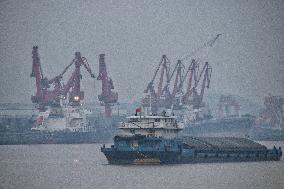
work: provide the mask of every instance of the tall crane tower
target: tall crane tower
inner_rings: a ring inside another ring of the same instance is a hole
[[[101,80],[102,82],[102,92],[99,96],[98,94],[98,98],[101,103],[105,108],[105,115],[106,117],[110,117],[111,115],[111,106],[118,102],[118,94],[117,92],[113,92],[112,89],[114,89],[114,87],[112,79],[108,76],[105,60],[105,54],[100,54],[99,57],[99,74],[97,78],[97,80]]]
[[[168,82],[170,82],[175,73],[175,78],[173,86],[173,89],[171,95],[171,102],[170,102],[173,106],[175,108],[180,107],[178,106],[182,105],[182,96],[184,95],[183,88],[183,78],[184,66],[180,59],[178,60],[176,65],[175,66],[174,70],[172,72]]]
[[[71,76],[65,85],[63,85],[61,92],[61,96],[62,94],[63,98],[66,98],[69,91],[69,104],[73,106],[78,106],[80,105],[80,101],[84,99],[84,92],[82,91],[81,90],[80,80],[82,79],[81,70],[80,71],[81,66],[85,66],[84,67],[93,79],[94,78],[95,78],[94,74],[93,74],[89,65],[86,58],[81,56],[81,52],[77,52],[75,53],[75,57],[72,61],[63,71],[60,75],[61,78],[73,64],[75,64],[75,68]]]
[[[168,88],[170,73],[170,61],[167,57],[166,55],[162,55],[162,57],[157,67],[151,80],[148,84],[146,90],[145,88],[144,93],[151,93],[141,100],[143,101],[142,102],[143,106],[147,107],[151,106],[154,111],[159,107],[164,107],[165,103],[169,102],[170,96],[169,88]],[[155,89],[154,84],[156,80],[158,75],[159,75],[159,78],[157,82],[157,89]],[[158,73],[160,72],[160,76]]]
[[[40,59],[37,46],[34,46],[32,52],[32,57],[33,61],[32,66],[32,72],[30,76],[35,77],[36,81],[36,94],[32,96],[31,97],[32,102],[37,104],[38,106],[37,108],[41,111],[45,111],[47,105],[48,106],[59,106],[60,104],[60,98],[61,88],[62,86],[60,81],[62,77],[56,77],[50,80],[43,76],[43,73],[42,68],[40,63]],[[53,85],[53,89],[50,89],[51,85]]]

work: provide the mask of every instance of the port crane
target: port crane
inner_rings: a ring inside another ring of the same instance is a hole
[[[144,99],[143,97],[142,102],[143,106],[151,106],[154,110],[164,104],[160,101],[169,102],[167,98],[170,98],[170,94],[168,86],[170,78],[170,61],[167,57],[166,55],[162,55],[162,57],[157,67],[151,80],[148,84],[146,90],[145,88],[144,93],[150,93],[150,95],[147,95]],[[160,71],[160,75],[158,83],[157,90],[155,90],[154,85],[154,83],[158,75],[159,70]],[[164,86],[164,82],[165,80],[167,84]]]
[[[212,68],[207,61],[205,63],[201,71],[199,69],[200,65],[200,61],[196,61],[196,59],[191,59],[191,62],[182,80],[183,83],[186,79],[188,76],[186,92],[183,97],[183,104],[187,104],[188,105],[192,104],[194,108],[199,108],[201,105],[203,99],[205,88],[209,89],[212,70]],[[187,55],[182,58],[181,57],[181,61],[185,61],[190,58],[191,58],[198,53],[207,49],[215,44],[217,40],[222,34],[217,34],[214,38],[206,42]],[[197,88],[199,84],[202,77],[203,77],[203,80],[201,85],[201,89],[199,95],[197,92]]]
[[[114,89],[114,87],[112,79],[108,76],[105,60],[105,54],[100,54],[99,57],[99,74],[97,78],[97,80],[101,80],[102,82],[102,92],[99,96],[98,94],[98,98],[101,103],[105,108],[105,115],[106,117],[110,117],[111,115],[111,106],[118,102],[118,94],[117,92],[113,92],[112,89]]]
[[[189,102],[189,98],[194,91],[196,89],[192,86],[197,86],[197,78],[199,67],[199,63],[194,59],[193,58],[190,65],[189,65],[187,70],[184,76],[183,75],[182,83],[188,78],[186,91],[183,97],[183,104],[190,104]]]
[[[82,57],[80,52],[76,52],[75,54],[75,58],[72,61],[63,71],[58,77],[62,77],[73,64],[75,64],[75,69],[66,84],[63,84],[61,92],[62,97],[63,95],[63,99],[67,99],[67,95],[69,92],[69,104],[73,106],[78,106],[80,105],[80,101],[84,99],[84,92],[82,91],[81,90],[80,80],[82,79],[81,70],[80,71],[81,66],[85,66],[84,67],[93,79],[95,76],[92,72],[87,60],[85,57]]]
[[[45,111],[46,106],[60,106],[60,99],[66,99],[68,93],[69,95],[69,104],[73,106],[79,106],[81,101],[84,97],[84,92],[80,90],[80,81],[82,77],[80,69],[82,65],[90,73],[91,77],[95,77],[91,70],[86,58],[81,56],[80,52],[75,52],[75,57],[72,61],[60,74],[49,80],[48,78],[44,77],[41,65],[37,46],[33,46],[32,56],[33,60],[31,77],[36,77],[36,94],[31,97],[32,102],[37,104],[40,111]],[[63,76],[67,71],[75,63],[75,69],[72,74],[66,85],[62,84],[62,80]],[[53,89],[50,89],[51,85],[54,85]]]
[[[37,108],[41,111],[45,111],[46,106],[48,105],[59,106],[60,104],[60,94],[62,85],[61,84],[61,77],[56,77],[50,80],[43,76],[43,73],[42,68],[40,63],[40,59],[37,46],[34,46],[32,52],[32,57],[33,61],[32,66],[32,70],[31,77],[35,77],[36,81],[36,91],[35,95],[31,96],[31,98],[32,102],[37,104],[38,106]],[[50,89],[50,85],[54,85],[53,89]]]
[[[192,102],[188,101],[184,103],[191,104],[192,104],[194,109],[197,109],[201,107],[203,99],[205,88],[209,89],[211,76],[212,72],[212,67],[208,64],[210,63],[206,62],[205,63],[195,82],[194,81],[194,86],[192,89]],[[202,78],[203,78],[202,81],[200,88],[201,88],[199,94],[197,89],[198,87],[199,82],[200,84],[201,78]]]
[[[168,86],[169,84],[169,83],[172,79],[173,75],[176,74],[175,77],[173,88],[171,95],[171,102],[175,108],[180,106],[181,104],[182,106],[182,96],[184,95],[183,88],[183,82],[184,68],[185,68],[181,60],[178,60],[176,65],[175,66],[175,67],[171,74],[170,78],[168,82]]]
[[[209,47],[213,47],[213,46],[221,34],[217,34],[214,38],[206,42],[202,45],[189,54],[178,60],[172,72],[169,59],[164,54],[161,60],[153,75],[152,80],[148,83],[147,87],[144,91],[144,93],[151,93],[142,99],[143,106],[149,106],[151,105],[154,109],[159,107],[168,108],[172,107],[179,109],[183,105],[193,105],[195,109],[201,106],[205,89],[209,88],[212,70],[212,68],[207,61],[200,71],[199,69],[200,65],[200,61],[196,61],[195,59],[192,59],[190,64],[185,71],[185,61],[195,55],[199,52]],[[157,91],[154,87],[154,82],[157,76],[160,70],[160,78],[158,84]],[[171,81],[174,83],[172,92],[169,91]],[[185,81],[187,82],[187,86],[185,94],[183,91]],[[196,89],[201,88],[199,93]],[[164,85],[164,76],[166,82]]]

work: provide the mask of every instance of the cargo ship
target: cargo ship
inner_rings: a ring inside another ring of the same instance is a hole
[[[106,157],[110,164],[177,164],[186,163],[209,162],[223,162],[246,161],[278,161],[282,156],[282,151],[280,147],[278,148],[268,149],[264,146],[260,144],[245,138],[229,137],[202,137],[178,136],[179,131],[182,131],[183,125],[177,122],[175,116],[163,114],[158,116],[156,115],[134,116],[128,117],[128,121],[119,127],[125,134],[118,135],[114,137],[114,144],[109,147],[105,145],[101,146],[101,151]]]
[[[244,137],[248,136],[254,122],[255,117],[250,115],[243,115],[241,116],[231,116],[220,118],[214,118],[201,120],[190,122],[185,122],[187,123],[185,129],[184,127],[183,133],[186,135],[190,134],[194,136],[203,136],[208,137],[212,136],[219,137],[223,136],[238,137]]]
[[[186,126],[182,133],[189,134],[194,136],[217,137],[247,137],[252,127],[256,117],[249,114],[240,114],[240,105],[239,101],[236,96],[230,95],[221,95],[219,99],[218,105],[218,113],[213,117],[210,110],[205,107],[200,107],[196,109],[192,109],[188,108],[184,112],[183,121]]]
[[[18,132],[16,131],[22,132],[30,130],[33,123],[36,118],[37,112],[33,105],[29,104],[17,103],[0,103],[0,133],[9,131],[12,132]]]
[[[18,129],[20,128],[10,129],[15,127],[9,122],[7,126],[0,126],[4,128],[0,133],[0,145],[29,144],[70,144],[89,143],[106,142],[110,140],[115,134],[117,130],[117,126],[118,122],[123,120],[123,116],[114,116],[110,118],[107,118],[102,115],[98,118],[86,111],[84,108],[78,107],[66,106],[68,107],[49,107],[46,111],[38,113],[36,121],[34,117],[30,122],[24,124],[24,129]],[[23,123],[18,126],[19,128]]]

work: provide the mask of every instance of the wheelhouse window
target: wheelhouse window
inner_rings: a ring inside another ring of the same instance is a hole
[[[160,122],[160,120],[161,119],[157,118],[156,117],[155,122]]]
[[[132,118],[128,121],[131,122],[137,122],[138,120],[138,118]]]

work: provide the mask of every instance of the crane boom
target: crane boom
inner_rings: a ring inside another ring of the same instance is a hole
[[[177,64],[175,68],[176,72],[176,77],[174,82],[173,93],[172,91],[172,95],[174,98],[177,92],[181,92],[182,88],[181,90],[182,84],[182,73],[183,63],[182,65],[181,60],[178,60]],[[178,84],[179,81],[179,86]]]
[[[196,88],[198,83],[197,82],[197,73],[199,68],[199,64],[193,59],[192,59],[191,63],[188,68],[183,80],[184,82],[189,72],[187,87],[186,90],[186,92],[183,97],[183,102],[186,104],[188,104],[189,97],[190,97],[192,93],[195,89]],[[193,89],[192,87],[193,85]]]
[[[63,85],[63,89],[62,89],[61,93],[66,99],[67,94],[70,90],[72,87],[72,91],[70,92],[69,99],[69,103],[72,105],[76,106],[80,105],[80,100],[83,100],[84,96],[84,92],[79,88],[81,88],[80,84],[81,76],[81,71],[80,69],[82,65],[83,65],[90,74],[93,79],[95,77],[90,68],[85,57],[82,57],[80,52],[76,52],[75,54],[75,58],[72,61],[63,71],[59,76],[62,77],[62,75],[66,73],[67,71],[71,66],[71,65],[75,64],[75,69],[68,81],[66,85]]]
[[[213,47],[213,46],[216,41],[222,34],[217,34],[214,38],[206,42],[199,47],[189,54],[185,56],[182,58],[181,57],[181,61],[183,61],[189,58],[190,58],[200,51],[207,47]]]
[[[41,68],[39,55],[38,51],[38,47],[36,46],[34,46],[32,52],[32,57],[33,61],[32,66],[32,72],[30,76],[36,78],[36,96],[38,97],[42,97],[43,93],[42,95],[42,87],[41,82],[43,78],[42,70]]]

